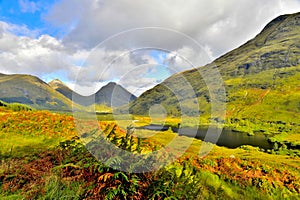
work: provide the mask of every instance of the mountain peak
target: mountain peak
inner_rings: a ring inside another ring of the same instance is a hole
[[[1,74],[0,96],[0,100],[10,103],[20,103],[29,105],[34,108],[40,109],[63,110],[70,110],[72,107],[72,103],[71,101],[54,90],[42,80],[35,76],[23,74],[13,74],[7,75]]]
[[[270,28],[274,25],[282,22],[287,19],[290,15],[281,15],[277,17],[271,21],[266,25],[262,31],[262,32]]]
[[[62,94],[69,99],[72,100],[72,94],[76,92],[72,92],[74,91],[72,90],[60,80],[59,79],[55,79],[48,83],[49,86],[58,92]]]
[[[67,88],[67,87],[61,80],[57,79],[54,79],[48,83],[49,86],[56,90],[59,88]]]
[[[135,99],[136,99],[136,97],[120,85],[114,82],[110,82],[108,83],[100,89],[94,94],[89,96],[83,96],[75,92],[68,87],[61,81],[59,79],[55,79],[48,83],[48,85],[58,92],[62,94],[69,99],[73,101],[77,101],[75,102],[82,105],[90,105],[94,103],[99,104],[105,103],[109,106],[111,106],[115,107],[123,105]],[[75,100],[73,97],[76,96]]]
[[[97,104],[105,103],[110,106],[113,107],[117,107],[128,103],[131,101],[136,99],[136,97],[127,90],[120,85],[114,82],[109,82],[108,84],[104,86],[95,94],[96,98],[95,99]]]
[[[114,82],[110,82],[105,86],[114,86],[118,85],[118,84]]]
[[[256,47],[261,47],[271,45],[275,43],[287,43],[287,41],[293,39],[297,35],[299,31],[298,28],[300,24],[300,12],[298,13],[282,15],[281,15],[277,17],[268,23],[264,28],[253,40],[255,43]]]
[[[64,83],[60,80],[56,78],[57,79],[54,79],[47,84],[52,85],[58,85],[56,84],[64,85]]]

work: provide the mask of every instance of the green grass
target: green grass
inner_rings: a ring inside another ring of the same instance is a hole
[[[8,103],[1,101],[0,102],[0,107],[1,107],[14,111],[22,111],[20,110],[29,111],[34,110],[34,109],[27,105],[18,103]]]
[[[61,141],[70,138],[66,135],[40,134],[37,129],[31,128],[30,135],[23,131],[20,135],[12,131],[0,133],[0,143],[3,147],[1,155],[3,155],[0,167],[0,177],[4,176],[13,182],[13,188],[17,186],[17,190],[7,191],[7,180],[2,183],[4,188],[0,189],[0,197],[11,199],[20,199],[24,197],[36,199],[80,199],[93,196],[102,199],[125,198],[140,196],[145,199],[157,198],[202,199],[274,199],[291,198],[297,194],[293,189],[287,189],[277,177],[283,176],[290,177],[293,184],[291,187],[299,187],[293,178],[300,176],[299,172],[300,166],[299,158],[286,155],[269,154],[261,151],[257,148],[246,146],[235,149],[230,149],[215,146],[209,154],[203,158],[198,157],[202,141],[182,136],[171,151],[186,151],[176,162],[172,163],[156,172],[136,174],[116,171],[96,161],[78,140]],[[146,137],[143,141],[141,148],[147,148],[140,152],[145,153],[154,150],[148,148],[147,145],[159,147],[168,145],[176,135],[170,131],[158,132],[143,130],[138,130],[134,135]],[[122,148],[133,151],[137,151],[136,139],[125,138],[124,132],[116,128],[115,135],[110,136],[111,140]],[[26,116],[38,117],[44,126],[52,126],[47,122],[54,117],[63,120],[69,119],[70,116],[40,112],[28,112]],[[141,124],[150,123],[149,118],[135,115],[134,119],[138,119]],[[130,124],[131,120],[119,120],[120,125],[125,127]],[[179,118],[167,118],[167,123],[177,123]],[[14,113],[9,114],[15,117],[22,117],[24,113],[20,112],[22,114]],[[34,126],[30,121],[25,120],[23,126],[27,125]],[[268,181],[274,179],[275,186],[270,185]],[[255,173],[267,173],[256,177]],[[158,124],[162,119],[153,119]],[[107,121],[107,126],[114,121]],[[127,141],[125,146],[121,141]],[[253,182],[247,181],[250,177]],[[9,149],[14,146],[13,151]]]
[[[81,199],[80,196],[81,196],[83,191],[84,191],[82,187],[82,183],[76,182],[63,182],[60,177],[53,175],[49,177],[47,177],[45,187],[45,194],[39,197],[39,199],[58,199],[71,200]]]
[[[0,140],[1,148],[0,153],[1,157],[11,157],[15,158],[16,157],[21,158],[25,156],[32,155],[36,154],[40,152],[56,146],[60,143],[59,142],[63,140],[63,138],[51,137],[42,135],[38,135],[28,136],[19,134],[7,133],[0,132]]]
[[[16,194],[9,194],[1,193],[1,190],[0,192],[0,198],[3,200],[24,200],[25,198],[24,196]]]

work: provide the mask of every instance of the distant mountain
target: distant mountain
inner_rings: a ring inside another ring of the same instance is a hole
[[[118,107],[127,104],[132,101],[136,99],[136,97],[121,86],[113,82],[111,82],[106,85],[102,87],[99,91],[98,90],[94,96],[93,94],[93,98],[95,98],[96,105],[97,104],[106,104],[107,106],[114,107]]]
[[[111,82],[104,86],[93,95],[87,96],[83,96],[75,92],[65,85],[64,83],[57,79],[55,79],[48,83],[53,89],[54,89],[64,95],[64,96],[77,103],[86,106],[94,104],[104,104],[110,107],[116,107],[124,105],[136,99],[136,97],[121,86],[113,82]]]
[[[48,85],[58,92],[62,94],[69,99],[72,100],[72,97],[73,93],[77,95],[80,95],[76,93],[67,86],[61,81],[59,79],[56,79],[52,80],[52,81],[48,83]]]
[[[227,109],[226,117],[252,118],[254,120],[263,120],[267,121],[274,120],[290,121],[295,120],[299,121],[300,107],[299,101],[300,95],[300,13],[283,15],[273,20],[254,38],[238,48],[224,55],[217,59],[211,64],[201,67],[173,75],[160,84],[142,94],[141,96],[130,104],[130,112],[136,114],[147,114],[151,106],[155,104],[162,104],[167,111],[169,115],[178,115],[182,114],[191,115],[197,115],[196,110],[200,110],[201,116],[209,116],[211,108],[210,103],[214,98],[209,92],[202,75],[213,69],[219,71],[225,84],[226,92],[226,96],[225,100]],[[184,113],[180,113],[183,107]],[[193,90],[189,90],[191,86]],[[175,93],[180,94],[176,96]]]
[[[0,99],[6,102],[11,103],[15,102],[29,105],[34,108],[41,109],[66,110],[72,110],[72,102],[67,98],[53,89],[46,83],[34,76],[28,75],[18,75],[20,74],[10,75],[0,74]]]

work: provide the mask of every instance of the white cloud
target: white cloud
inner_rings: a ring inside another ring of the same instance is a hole
[[[25,36],[34,38],[38,36],[39,34],[39,30],[31,30],[26,27],[26,25],[18,25],[9,23],[2,21],[0,21],[0,35],[1,37],[3,33],[10,33],[17,36]]]
[[[300,10],[300,2],[296,0],[243,0],[194,0],[186,1],[166,0],[162,1],[156,0],[151,1],[141,0],[137,1],[125,0],[88,0],[84,1],[78,0],[62,0],[56,2],[50,11],[42,16],[53,26],[62,29],[65,34],[61,40],[47,34],[41,35],[38,30],[30,30],[24,25],[15,25],[0,21],[0,72],[9,73],[28,73],[42,77],[52,74],[63,72],[69,85],[73,87],[77,84],[78,92],[89,94],[96,88],[111,80],[118,80],[129,90],[137,95],[155,85],[160,78],[147,77],[152,66],[159,64],[165,64],[170,72],[174,73],[191,68],[192,64],[196,66],[204,65],[213,59],[242,44],[253,37],[271,20],[281,14],[296,12]],[[41,4],[26,0],[19,0],[23,12],[36,12]],[[152,28],[138,29],[118,35],[114,34],[141,27],[159,27],[162,29]],[[155,56],[151,55],[152,48],[166,53]],[[116,37],[105,40],[113,35]],[[100,43],[97,49],[92,49]]]
[[[23,73],[35,75],[40,77],[44,77],[51,74],[52,78],[56,72],[66,74],[65,79],[69,80],[68,85],[75,89],[79,93],[86,95],[92,94],[106,83],[112,80],[118,80],[130,76],[136,82],[127,82],[126,87],[132,91],[137,91],[138,95],[143,88],[148,88],[157,84],[156,79],[143,78],[149,68],[139,66],[147,64],[157,65],[157,61],[149,55],[150,49],[138,49],[133,51],[99,48],[92,50],[79,49],[75,51],[65,46],[62,41],[48,35],[42,35],[36,38],[27,36],[18,36],[11,32],[12,27],[17,30],[18,26],[0,22],[0,71],[6,73]],[[137,76],[133,77],[134,73]]]
[[[68,62],[65,58],[67,54],[65,49],[60,41],[48,35],[43,35],[37,38],[33,38],[28,36],[19,36],[14,34],[14,29],[23,29],[19,28],[15,25],[8,24],[4,22],[0,22],[0,29],[1,33],[0,42],[0,70],[11,73],[28,73],[39,76],[57,71],[65,70],[68,71],[72,64]]]
[[[213,0],[209,1],[205,0],[178,1],[170,0],[161,1],[157,0],[150,1],[142,0],[137,1],[125,0],[106,1],[88,0],[84,2],[77,0],[63,0],[57,4],[47,17],[47,20],[55,25],[60,26],[68,24],[72,25],[76,24],[64,39],[65,43],[78,45],[87,48],[93,47],[100,42],[113,35],[126,30],[139,27],[161,27],[173,29],[186,34],[197,40],[202,46],[207,45],[211,48],[214,57],[219,56],[227,51],[240,45],[257,34],[267,22],[281,14],[295,12],[299,11],[300,3],[298,0],[251,0],[246,1],[234,0]],[[154,43],[161,37],[160,43],[164,43],[168,46],[170,51],[175,51],[179,47],[175,44],[185,41],[174,41],[167,39],[161,35],[151,35],[144,34],[144,39],[150,38]]]
[[[87,79],[89,82],[102,81],[106,81],[115,79],[119,79],[129,73],[133,74],[137,66],[145,64],[158,64],[153,58],[149,56],[149,50],[139,50],[135,51],[121,50],[110,50],[103,48],[97,48],[90,52],[87,56],[83,63],[82,67],[77,78],[78,81],[82,82]]]
[[[22,13],[23,12],[27,12],[34,13],[40,9],[39,3],[27,0],[19,0],[19,4],[21,8]]]
[[[157,79],[157,77],[150,77],[148,76],[154,73],[158,73],[157,68],[158,66],[156,62],[150,62],[146,64],[142,64],[135,66],[134,66],[128,71],[121,76],[118,82],[119,84],[123,86],[129,91],[137,96],[138,96],[143,92],[153,87],[159,83]]]
[[[194,67],[196,67],[204,65],[210,62],[211,61],[211,57],[209,54],[212,52],[206,52],[207,47],[200,50],[202,51],[199,52],[192,48],[185,46],[176,51],[170,52],[167,56],[165,60],[164,64],[167,65],[171,72],[175,73],[190,69]]]
[[[66,85],[71,89],[84,96],[88,96],[94,94],[96,92],[102,87],[108,83],[109,82],[96,82],[91,86],[87,86],[75,83],[76,82],[65,82]]]

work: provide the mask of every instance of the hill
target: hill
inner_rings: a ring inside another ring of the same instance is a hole
[[[111,107],[116,107],[124,105],[136,99],[136,97],[120,85],[117,84],[113,82],[111,82],[99,89],[95,94],[88,96],[83,96],[75,92],[65,85],[64,83],[57,79],[55,79],[48,83],[53,89],[62,94],[69,99],[81,105],[83,105],[88,106],[93,104],[100,105],[98,104],[105,105]]]
[[[101,88],[94,96],[95,96],[95,100],[96,104],[105,104],[108,106],[113,107],[117,107],[128,104],[130,102],[136,99],[136,97],[120,85],[117,84],[113,82],[111,82]]]
[[[72,90],[61,81],[59,79],[55,79],[51,81],[47,84],[51,87],[58,92],[62,94],[69,99],[72,100],[72,96],[74,92],[74,95],[82,96]]]
[[[136,114],[143,115],[147,114],[150,107],[155,104],[162,104],[167,111],[169,115],[177,116],[181,114],[193,116],[199,115],[195,110],[199,109],[201,116],[210,117],[211,102],[215,96],[210,94],[203,78],[201,75],[206,75],[211,69],[218,69],[224,82],[226,91],[226,98],[222,100],[226,103],[227,111],[225,116],[228,123],[245,120],[246,119],[255,122],[259,121],[285,123],[300,123],[299,119],[300,109],[299,103],[300,93],[300,33],[300,13],[280,16],[273,20],[254,38],[238,48],[224,55],[217,59],[212,63],[208,65],[173,75],[160,84],[142,94],[138,99],[131,103],[130,108],[130,112]],[[188,89],[190,84],[193,90]]]
[[[72,110],[72,102],[67,98],[53,89],[46,83],[38,78],[34,76],[28,75],[18,75],[20,74],[10,75],[0,74],[0,100],[10,103],[17,103],[26,104],[34,108],[38,109],[61,110]]]

